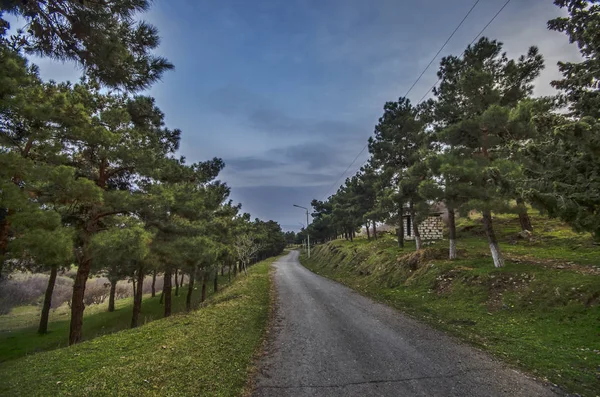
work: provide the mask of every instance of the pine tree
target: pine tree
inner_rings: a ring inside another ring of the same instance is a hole
[[[64,98],[70,87],[51,83],[42,83],[34,66],[29,66],[22,57],[2,44],[0,48],[2,55],[0,74],[3,84],[0,101],[0,143],[3,149],[0,153],[1,168],[0,175],[0,205],[2,216],[0,220],[0,263],[8,257],[24,259],[38,270],[42,269],[51,270],[40,319],[39,334],[47,332],[48,317],[54,285],[59,267],[68,266],[72,253],[72,232],[62,225],[60,215],[54,212],[54,204],[58,198],[50,182],[57,174],[55,168],[61,161],[61,153],[65,150],[64,139],[66,129],[78,119],[69,113],[70,105]],[[76,189],[75,183],[71,188]]]
[[[114,311],[114,288],[116,281],[125,278],[131,278],[134,291],[134,300],[131,327],[137,327],[140,312],[144,277],[151,263],[150,258],[150,246],[153,235],[145,229],[143,224],[135,218],[124,216],[115,218],[116,223],[93,236],[90,243],[90,251],[96,268],[102,268],[108,270],[108,277],[111,282],[111,288],[109,305]]]
[[[512,136],[510,114],[519,101],[530,96],[533,88],[532,83],[543,67],[543,60],[536,47],[531,47],[527,55],[511,61],[502,51],[502,43],[482,38],[475,44],[467,48],[462,57],[451,56],[443,58],[438,75],[442,81],[436,91],[435,117],[440,124],[438,137],[445,153],[440,159],[444,162],[440,166],[441,176],[452,188],[447,192],[449,198],[461,198],[463,210],[476,209],[482,213],[484,227],[496,268],[503,266],[504,262],[492,224],[492,211],[508,209],[510,200],[514,199],[514,175],[519,174],[519,164],[507,154],[506,147],[520,137]]]
[[[429,177],[429,172],[423,161],[429,145],[429,139],[426,130],[426,114],[431,106],[429,102],[415,108],[407,98],[401,98],[396,102],[387,102],[384,106],[384,113],[375,129],[375,134],[369,141],[369,149],[373,157],[373,163],[377,166],[384,168],[391,179],[392,185],[397,188],[397,195],[401,198],[399,212],[403,215],[404,203],[407,203],[417,250],[422,248],[422,244],[418,226],[428,213],[428,206],[426,200],[419,193],[419,184]]]
[[[0,36],[5,36],[10,24],[2,18],[2,14],[7,13],[22,17],[26,23],[23,31],[12,37],[4,40],[30,54],[45,56],[64,61],[75,61],[84,68],[87,76],[109,87],[126,89],[132,91],[147,88],[154,82],[160,79],[163,73],[174,67],[165,59],[151,53],[158,46],[160,40],[155,27],[137,19],[137,13],[148,10],[150,2],[145,0],[94,1],[90,0],[79,1],[67,0],[46,1],[40,0],[22,1],[18,0],[6,0],[0,4]]]
[[[570,114],[533,111],[529,112],[531,122],[538,136],[524,150],[524,156],[528,158],[526,173],[528,177],[529,195],[536,204],[546,210],[550,216],[559,218],[569,223],[577,231],[591,232],[595,239],[600,240],[600,168],[598,160],[600,152],[600,38],[597,31],[600,24],[600,6],[594,2],[576,0],[556,0],[555,4],[568,10],[569,15],[551,20],[548,24],[550,29],[566,33],[571,42],[578,44],[583,60],[579,62],[559,62],[559,68],[563,75],[562,79],[551,83],[562,92],[560,104],[568,105]]]
[[[70,344],[80,342],[84,308],[83,299],[86,281],[91,272],[93,259],[90,249],[91,238],[102,229],[105,223],[113,223],[112,217],[130,213],[137,207],[136,198],[142,192],[136,191],[134,182],[141,183],[144,179],[153,175],[165,157],[177,149],[180,131],[164,128],[164,116],[154,104],[153,99],[145,97],[130,98],[124,95],[102,94],[97,86],[89,83],[73,86],[71,103],[78,103],[83,120],[80,124],[69,129],[67,138],[71,148],[67,162],[77,169],[77,179],[88,183],[96,195],[92,200],[76,200],[66,191],[62,209],[64,218],[77,229],[76,257],[78,269],[74,284],[71,311]]]

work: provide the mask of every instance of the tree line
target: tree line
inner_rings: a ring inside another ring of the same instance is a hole
[[[566,9],[568,15],[548,21],[548,29],[564,33],[580,50],[581,62],[558,62],[562,78],[550,83],[560,93],[550,97],[533,97],[534,82],[544,67],[544,59],[535,45],[515,60],[508,57],[501,42],[484,37],[468,46],[461,55],[450,55],[442,58],[437,74],[439,81],[430,100],[415,104],[403,97],[384,105],[383,112],[368,143],[370,158],[361,169],[325,201],[313,200],[313,222],[308,230],[313,241],[325,241],[342,235],[351,240],[359,227],[371,225],[375,236],[377,222],[395,225],[400,248],[404,245],[404,216],[409,216],[417,250],[422,247],[418,224],[429,215],[432,203],[444,203],[448,211],[449,259],[457,258],[455,216],[474,210],[479,210],[495,267],[504,266],[503,257],[493,228],[492,213],[497,212],[517,213],[523,231],[533,232],[527,209],[527,204],[568,223],[577,231],[591,233],[596,240],[600,240],[600,37],[600,6],[597,1],[554,0],[556,6]]]
[[[0,7],[0,277],[16,270],[50,273],[38,330],[46,333],[54,285],[59,269],[77,266],[71,302],[70,345],[81,341],[86,281],[93,274],[104,274],[110,282],[109,310],[113,310],[116,281],[127,278],[133,281],[134,301],[131,327],[138,325],[142,299],[142,284],[147,275],[153,275],[153,293],[157,273],[164,273],[164,316],[171,315],[172,277],[187,273],[189,280],[186,304],[189,311],[195,279],[202,279],[204,299],[207,277],[217,273],[226,267],[235,274],[258,260],[281,253],[285,245],[284,235],[276,221],[253,220],[229,199],[230,187],[217,179],[225,164],[218,158],[191,164],[177,155],[182,131],[168,128],[154,98],[136,93],[160,79],[163,73],[173,68],[167,60],[151,53],[160,44],[156,27],[139,21],[138,13],[149,9],[149,0],[97,1],[3,1]],[[37,67],[26,60],[30,54],[66,61],[75,61],[82,69],[81,80],[75,84],[41,80]],[[25,23],[23,28],[11,33],[6,14],[19,17]]]

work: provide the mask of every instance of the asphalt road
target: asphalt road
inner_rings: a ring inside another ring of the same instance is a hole
[[[522,396],[556,396],[555,392],[548,387],[500,363],[484,353],[384,305],[375,302],[338,283],[314,274],[299,264],[297,252],[293,252],[276,262],[275,280],[277,295],[276,314],[266,353],[259,364],[259,373],[256,380],[255,396]]]

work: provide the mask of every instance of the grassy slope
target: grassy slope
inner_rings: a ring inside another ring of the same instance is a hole
[[[504,269],[493,269],[485,240],[473,235],[481,230],[474,220],[461,222],[460,260],[452,262],[444,259],[446,254],[445,242],[436,243],[426,251],[425,257],[415,258],[413,244],[400,251],[390,235],[375,242],[357,240],[353,243],[338,240],[316,248],[310,261],[303,257],[303,264],[320,274],[333,278],[378,300],[400,309],[454,334],[491,352],[507,361],[564,387],[568,390],[588,396],[598,396],[600,385],[600,250],[585,237],[574,234],[558,223],[539,217],[534,219],[537,241],[527,242],[514,240],[518,225],[511,216],[498,219],[497,226],[505,254],[511,258]]]
[[[135,395],[222,396],[241,395],[244,391],[253,356],[260,344],[268,321],[270,301],[269,265],[275,259],[269,259],[251,267],[248,276],[239,276],[232,285],[209,299],[206,306],[189,314],[176,315],[169,318],[151,322],[143,327],[102,336],[75,346],[37,354],[0,364],[0,396],[91,395]]]
[[[33,353],[68,346],[69,320],[70,311],[66,305],[51,311],[48,334],[41,336],[37,334],[37,328],[40,315],[40,307],[31,305],[14,308],[8,315],[0,316],[0,363]],[[89,340],[93,338],[129,328],[132,314],[133,297],[116,300],[114,313],[107,312],[108,302],[98,305],[91,305],[86,308],[83,329],[84,340]],[[153,299],[149,294],[144,296],[140,318],[140,325],[163,317],[164,305],[159,304],[159,294]],[[185,299],[187,292],[187,283],[180,291],[180,296],[173,295],[172,310],[174,314],[185,310]],[[197,284],[193,296],[193,305],[199,305],[201,296],[201,285]],[[220,277],[218,285],[223,286],[227,281],[227,277]],[[211,281],[207,287],[207,295],[212,294],[213,289]]]

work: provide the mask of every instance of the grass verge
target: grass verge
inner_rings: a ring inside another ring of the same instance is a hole
[[[270,298],[269,268],[275,257],[252,266],[247,276],[241,275],[227,288],[211,297],[203,308],[188,314],[176,315],[166,319],[154,321],[140,328],[110,334],[70,347],[37,354],[0,364],[0,396],[86,395],[125,395],[230,396],[241,395],[245,389],[254,354],[263,339],[269,316]]]
[[[520,242],[515,244],[504,242],[505,251],[513,255],[504,268],[495,270],[484,250],[478,250],[477,238],[465,234],[460,245],[461,259],[454,261],[445,260],[446,248],[435,244],[420,255],[414,254],[414,246],[398,250],[391,236],[385,236],[377,241],[356,240],[352,242],[338,240],[316,247],[310,260],[303,255],[300,260],[310,270],[340,282],[366,295],[412,315],[492,353],[505,361],[564,388],[570,392],[586,396],[598,396],[600,389],[600,276],[596,270],[600,260],[598,249],[576,246],[570,250],[564,242],[554,240],[547,248],[555,253],[550,262],[537,257],[536,252],[546,249],[543,243]]]

